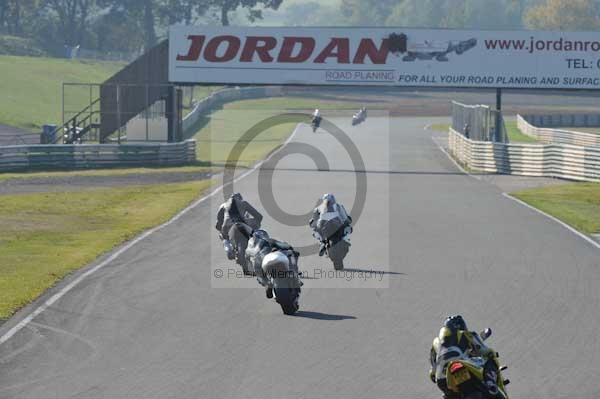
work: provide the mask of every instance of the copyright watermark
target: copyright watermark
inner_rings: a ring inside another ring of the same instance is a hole
[[[344,116],[324,114],[320,127],[314,132],[310,125],[311,115],[307,113],[294,113],[259,110],[266,118],[250,124],[243,134],[238,134],[241,121],[257,121],[256,110],[235,110],[210,128],[211,137],[207,141],[210,153],[224,166],[222,195],[212,197],[213,222],[219,206],[237,192],[264,216],[261,226],[272,238],[289,243],[300,254],[300,262],[312,264],[310,268],[300,266],[305,281],[312,287],[334,288],[339,287],[363,287],[380,288],[389,286],[390,267],[389,222],[389,175],[384,172],[389,169],[389,117],[386,112],[379,115],[377,124],[351,126],[351,114]],[[309,222],[324,193],[333,193],[339,203],[343,204],[352,218],[351,246],[344,262],[345,270],[335,270],[329,256],[317,257],[321,244],[313,237]],[[244,275],[241,266],[234,261],[226,267],[221,267],[226,255],[220,244],[219,231],[212,229],[213,248],[217,253],[211,254],[211,283],[213,287],[256,287],[256,278]],[[284,137],[283,131],[289,134],[293,131],[290,137]],[[382,266],[373,268],[373,261]]]
[[[299,271],[299,278],[306,280],[318,280],[322,279],[348,281],[346,282],[357,281],[373,281],[382,282],[388,272],[377,270],[356,270],[352,269],[346,270],[335,270],[316,267],[314,268],[304,269]],[[244,274],[241,268],[231,266],[219,268],[213,269],[213,276],[215,279],[236,280],[255,280],[256,276]],[[280,278],[293,277],[292,272],[280,272],[272,277]]]

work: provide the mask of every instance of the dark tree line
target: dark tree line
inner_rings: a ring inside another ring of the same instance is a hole
[[[599,9],[600,0],[304,0],[287,0],[281,8],[283,0],[0,0],[0,34],[30,38],[52,53],[64,53],[64,46],[78,46],[103,52],[113,51],[136,53],[153,45],[166,35],[168,26],[175,24],[252,24],[262,20],[274,25],[315,26],[347,25],[352,26],[390,26],[492,29],[517,29],[596,30],[600,28]]]
[[[247,23],[252,23],[263,18],[263,9],[278,9],[283,0],[0,0],[0,34],[32,38],[51,53],[64,53],[64,47],[80,46],[84,48],[104,51],[137,52],[151,47],[162,37],[166,36],[168,26],[175,24],[192,24],[199,21],[205,24],[216,24],[229,25],[231,13],[243,14]]]

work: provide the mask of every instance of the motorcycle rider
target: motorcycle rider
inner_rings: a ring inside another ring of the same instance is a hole
[[[447,318],[437,337],[433,340],[433,344],[430,353],[430,361],[431,365],[430,374],[430,378],[444,394],[444,398],[450,399],[458,397],[456,394],[448,389],[446,379],[446,368],[451,361],[459,358],[480,357],[485,361],[483,368],[484,370],[484,383],[490,395],[495,396],[499,394],[497,383],[498,365],[496,358],[496,352],[484,344],[479,334],[468,330],[465,321],[461,315],[455,315]]]
[[[337,203],[334,194],[328,193],[322,196],[320,204],[314,209],[312,217],[309,222],[309,226],[313,229],[313,234],[321,243],[319,254],[320,257],[325,253],[327,240],[337,234],[341,234],[345,236],[353,231],[351,226],[352,218],[348,214],[342,204]]]
[[[315,126],[313,127],[318,128],[320,125],[322,118],[321,114],[319,109],[317,107],[313,113],[311,123]]]
[[[242,223],[248,226],[252,230],[259,228],[263,217],[254,207],[244,200],[240,193],[233,193],[230,198],[219,207],[217,215],[217,222],[215,227],[220,233],[220,237],[223,243],[223,246],[229,260],[234,258],[233,248],[230,241],[229,232],[232,226],[236,223]]]
[[[273,297],[273,288],[269,278],[264,272],[262,265],[264,256],[275,251],[281,251],[287,256],[290,262],[290,268],[294,273],[298,274],[298,263],[299,253],[294,250],[292,246],[285,242],[270,238],[268,233],[264,230],[259,230],[254,231],[249,241],[246,251],[247,261],[253,265],[257,280],[262,286],[266,288],[266,295],[269,299]],[[303,282],[299,282],[300,287]]]

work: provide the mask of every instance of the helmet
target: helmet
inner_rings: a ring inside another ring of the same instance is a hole
[[[265,240],[269,238],[269,234],[264,230],[260,229],[253,231],[253,235],[257,238],[260,239]]]
[[[467,330],[467,327],[465,322],[462,316],[460,315],[453,315],[455,316],[450,316],[445,320],[444,325],[444,326],[448,328],[452,331],[463,330]]]
[[[233,193],[231,196],[232,199],[242,200],[243,199],[241,194],[239,193]]]
[[[336,202],[335,196],[334,195],[330,193],[327,193],[322,196],[322,200],[325,202],[334,203]]]

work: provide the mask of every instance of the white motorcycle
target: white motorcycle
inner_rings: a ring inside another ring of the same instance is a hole
[[[352,120],[352,125],[354,126],[359,124],[365,121],[367,116],[367,112],[366,109],[363,108],[357,113],[353,115]]]
[[[268,234],[262,230],[255,232],[248,242],[246,252],[247,264],[253,266],[258,278],[259,283],[267,288],[267,298],[274,298],[280,305],[284,314],[289,315],[295,314],[299,309],[299,300],[302,283],[299,278],[298,263],[299,252],[294,251],[290,244],[268,238]]]

